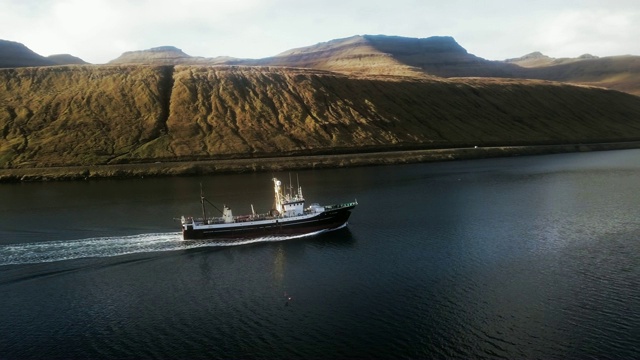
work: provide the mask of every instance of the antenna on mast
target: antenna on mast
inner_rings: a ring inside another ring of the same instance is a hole
[[[293,197],[292,188],[293,190],[292,183],[291,173],[289,172],[290,183],[289,188],[289,196],[290,198]]]

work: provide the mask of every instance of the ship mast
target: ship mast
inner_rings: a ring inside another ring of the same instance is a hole
[[[201,197],[201,203],[203,219],[203,223],[206,224],[207,224],[206,211],[205,205],[204,203],[205,199],[202,186],[202,183],[200,183]]]

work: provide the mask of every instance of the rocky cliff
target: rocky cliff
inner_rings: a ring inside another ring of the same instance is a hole
[[[0,168],[18,168],[195,160],[200,159],[262,157],[294,154],[329,154],[381,150],[420,149],[484,145],[529,145],[640,140],[640,98],[615,91],[542,81],[483,79],[434,79],[422,77],[342,75],[326,71],[277,67],[209,66],[67,66],[0,70]]]

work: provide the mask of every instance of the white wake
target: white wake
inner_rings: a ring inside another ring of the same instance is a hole
[[[137,235],[110,237],[100,237],[74,240],[48,241],[18,244],[0,245],[0,266],[52,262],[84,258],[93,258],[110,257],[131,254],[181,250],[205,247],[212,247],[233,246],[264,242],[274,242],[316,235],[325,231],[319,231],[314,233],[292,236],[271,236],[252,239],[227,241],[205,240],[196,240],[182,241],[180,232],[141,234]]]

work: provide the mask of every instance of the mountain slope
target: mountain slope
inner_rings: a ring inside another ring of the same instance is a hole
[[[421,69],[425,73],[442,77],[511,77],[514,67],[510,65],[486,60],[470,54],[451,37],[408,38],[404,37],[379,35],[375,36],[368,35],[364,37],[376,50],[389,55],[403,64]]]
[[[49,67],[10,69],[0,70],[0,131],[0,167],[15,166],[31,167],[72,164],[96,164],[105,163],[136,145],[145,143],[156,137],[163,129],[164,104],[168,102],[165,91],[172,72],[162,67],[73,66],[69,67]]]
[[[276,67],[122,66],[110,65],[10,69],[0,70],[0,168],[15,168],[274,156],[293,154],[322,154],[381,150],[418,149],[486,145],[528,145],[640,140],[640,98],[619,92],[540,81],[486,79],[443,79],[347,76],[323,71]]]
[[[640,96],[640,56],[628,56],[605,57],[601,58],[586,57],[573,61],[564,62],[556,65],[532,67],[525,69],[521,72],[521,76],[531,78],[566,82],[589,85],[598,86],[621,91]]]

